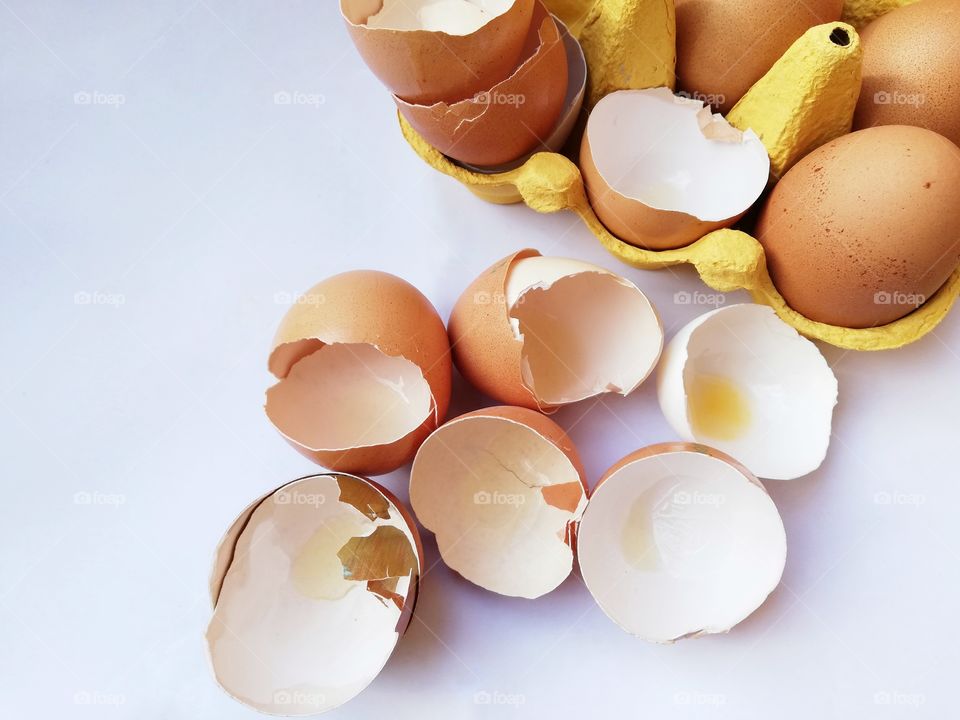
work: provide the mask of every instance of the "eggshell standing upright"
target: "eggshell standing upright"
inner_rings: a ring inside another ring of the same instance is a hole
[[[813,320],[843,327],[862,328],[887,324],[911,312],[945,282],[960,260],[960,149],[944,137],[929,130],[907,126],[881,126],[844,135],[814,151],[789,170],[772,193],[757,223],[756,234],[765,251],[771,279],[790,307]]]
[[[483,89],[475,95],[454,103],[441,102],[431,105],[410,103],[399,97],[394,98],[399,110],[414,129],[439,151],[464,163],[480,166],[494,166],[510,162],[542,144],[550,137],[563,109],[568,83],[567,53],[558,27],[541,2],[537,2],[529,33],[521,56],[522,62],[513,74],[501,82]]]
[[[785,2],[781,0],[676,0],[678,86],[695,97],[710,103],[720,112],[726,113],[809,27],[838,20],[841,14],[842,0],[810,0]]]
[[[936,131],[960,145],[960,114],[957,110],[957,96],[960,91],[960,0],[924,0],[916,4],[903,7],[879,18],[867,26],[860,34],[864,50],[863,85],[854,121],[855,130],[878,125],[915,125]]]
[[[418,6],[424,4],[422,0],[340,0],[340,8],[355,46],[370,69],[394,94],[412,103],[430,104],[441,101],[454,102],[486,90],[509,76],[520,61],[531,22],[535,0],[496,0],[486,3],[487,22],[472,31],[463,32],[462,22],[455,23],[446,15],[446,22],[438,21],[420,29],[394,29],[388,22],[381,26],[376,21],[379,15],[399,8],[415,18]]]
[[[336,275],[317,284],[292,306],[279,327],[269,359],[269,369],[280,381],[267,391],[266,412],[279,431],[301,453],[332,470],[368,474],[388,473],[410,460],[422,441],[444,419],[450,398],[451,362],[445,326],[432,305],[416,288],[396,276],[372,270],[357,270]]]

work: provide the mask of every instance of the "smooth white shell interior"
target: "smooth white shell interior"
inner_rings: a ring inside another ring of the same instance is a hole
[[[371,28],[380,28],[396,30],[418,30],[441,31],[451,35],[467,35],[477,30],[512,7],[516,0],[383,0],[383,7],[379,12],[369,18],[366,25]]]
[[[786,551],[785,533],[779,513],[765,490],[729,463],[700,452],[686,451],[655,455],[629,463],[602,482],[594,492],[582,518],[578,534],[578,557],[584,582],[604,612],[627,632],[654,642],[669,642],[696,634],[725,632],[752,613],[778,584],[784,568]]]
[[[755,202],[766,186],[769,173],[769,157],[763,144],[752,130],[742,132],[731,126],[718,114],[713,116],[701,101],[675,96],[667,87],[643,90],[625,90],[608,94],[593,109],[586,129],[594,162],[605,183],[617,193],[655,209],[685,213],[703,221],[718,222],[738,216]]]
[[[817,347],[777,317],[770,307],[752,304],[723,307],[695,319],[678,333],[665,350],[658,377],[658,395],[661,408],[674,430],[685,440],[693,440],[717,447],[745,464],[757,476],[770,479],[792,479],[812,472],[823,462],[830,440],[833,409],[838,397],[837,379]]]
[[[515,334],[522,342],[522,379],[543,405],[558,405],[577,401],[605,392],[629,393],[647,377],[656,364],[662,350],[663,334],[658,315],[645,295],[632,283],[597,266],[571,259],[536,256],[514,261],[506,279],[506,300]]]
[[[398,626],[408,596],[415,592],[420,566],[414,536],[397,509],[384,496],[357,477],[325,475],[301,479],[280,489],[256,505],[235,541],[233,557],[226,571],[206,636],[210,657],[217,681],[233,697],[262,712],[287,715],[310,715],[330,709],[354,697],[380,672],[398,640]],[[381,575],[399,574],[389,580],[397,601],[369,589],[367,580],[353,580],[337,553],[357,538],[374,538],[371,544],[360,546],[363,553],[388,555],[392,561],[374,560],[371,564],[394,565]],[[341,501],[343,486],[373,500],[369,505]]]
[[[471,417],[450,421],[429,436],[416,455],[411,471],[410,502],[421,524],[435,533],[439,550],[446,564],[471,582],[502,595],[536,598],[556,588],[570,574],[574,554],[569,544],[568,525],[579,518],[587,499],[576,469],[561,450],[530,427],[501,417]]]
[[[402,438],[420,426],[429,416],[432,406],[431,390],[420,369],[408,359],[386,355],[371,344],[325,344],[294,364],[287,376],[267,391],[266,412],[273,423],[284,436],[307,448],[315,450],[338,450],[387,444]]]

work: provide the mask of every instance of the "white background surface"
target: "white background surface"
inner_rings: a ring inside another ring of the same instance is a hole
[[[0,338],[0,474],[0,703],[5,717],[254,718],[215,686],[206,664],[202,636],[210,612],[204,586],[213,547],[238,510],[263,492],[316,468],[283,443],[261,412],[269,341],[290,297],[327,275],[360,266],[392,271],[415,283],[446,317],[458,293],[484,268],[521,245],[593,261],[634,279],[660,307],[669,335],[706,307],[675,304],[674,292],[705,290],[690,270],[643,272],[620,265],[571,215],[540,216],[524,208],[489,206],[422,163],[400,138],[390,97],[360,63],[331,0],[300,2],[176,0],[155,3],[0,0]],[[960,404],[960,314],[954,313],[933,335],[901,351],[862,355],[824,347],[842,388],[831,452],[820,472],[791,483],[767,483],[788,529],[789,556],[783,583],[764,607],[731,633],[660,648],[622,634],[596,607],[577,576],[538,602],[499,598],[452,576],[427,535],[428,566],[416,619],[380,678],[335,717],[658,717],[802,718],[946,717],[956,705],[958,570],[957,408]],[[571,406],[556,415],[579,446],[593,484],[605,468],[634,448],[671,438],[649,383],[633,396]],[[485,402],[459,381],[452,414]],[[383,478],[386,485],[406,498],[406,469]],[[275,105],[277,92],[302,93],[307,104]],[[490,706],[474,702],[484,692],[495,694]]]

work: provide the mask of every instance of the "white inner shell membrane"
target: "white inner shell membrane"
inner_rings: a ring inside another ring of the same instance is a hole
[[[610,391],[628,394],[644,380],[655,365],[662,349],[663,333],[655,310],[640,290],[627,281],[599,267],[575,260],[537,256],[518,260],[511,266],[506,283],[506,298],[515,334],[522,339],[522,379],[544,405],[570,403]]]
[[[340,490],[335,476],[309,477],[286,486],[258,505],[240,536],[207,632],[207,642],[217,681],[231,696],[263,712],[287,715],[314,714],[337,706],[357,695],[380,671],[395,647],[400,609],[366,589],[366,582],[346,580],[337,553],[351,537],[368,536],[380,525],[400,528],[415,549],[415,541],[396,507],[390,506],[390,518],[373,521],[350,504],[338,501]],[[404,597],[410,592],[410,578],[400,579],[396,592]]]
[[[327,344],[297,362],[285,378],[267,391],[267,413],[282,434],[301,445],[314,450],[333,450],[382,445],[401,439],[421,425],[431,412],[432,396],[429,385],[417,365],[404,358],[385,355],[370,344]]]
[[[711,132],[730,137],[742,136],[742,140],[709,139],[701,129],[702,102],[675,96],[666,87],[648,90],[615,92],[604,97],[591,112],[587,129],[593,160],[604,181],[619,194],[637,200],[654,209],[682,212],[704,221],[723,221],[741,214],[755,202],[766,186],[769,173],[769,159],[766,149],[752,130],[741,133],[716,114],[711,119]]]
[[[830,440],[832,415],[838,392],[837,380],[818,348],[777,317],[774,311],[767,306],[744,304],[722,308],[709,314],[692,330],[686,343],[686,359],[682,371],[685,396],[668,402],[682,402],[686,416],[686,427],[674,428],[688,439],[706,443],[723,451],[742,462],[757,476],[770,479],[792,479],[812,472],[823,462]],[[749,421],[739,434],[731,438],[718,438],[698,433],[690,420],[691,389],[696,387],[698,377],[724,378],[737,390],[749,409]]]
[[[501,418],[473,417],[449,422],[429,437],[418,452],[411,471],[410,500],[419,522],[436,534],[439,551],[448,566],[477,585],[504,595],[534,598],[553,590],[570,574],[574,555],[566,540],[568,522],[578,519],[587,501],[578,474],[564,452],[526,425]],[[563,496],[575,500],[565,509],[546,503],[541,487],[570,484]]]
[[[367,20],[366,27],[399,30],[418,30],[441,31],[451,35],[467,35],[477,30],[512,7],[516,0],[384,0],[382,9]]]
[[[698,632],[724,632],[753,612],[777,585],[784,569],[786,546],[784,528],[776,507],[765,491],[728,463],[699,452],[671,452],[634,461],[609,477],[593,493],[578,531],[578,556],[584,582],[605,613],[626,631],[654,642],[669,642]]]

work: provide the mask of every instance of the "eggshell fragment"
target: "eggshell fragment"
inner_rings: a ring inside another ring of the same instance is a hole
[[[559,28],[566,52],[568,71],[568,85],[561,112],[553,130],[543,142],[523,156],[506,164],[496,166],[480,167],[464,164],[465,167],[476,172],[487,174],[502,173],[521,166],[534,154],[541,152],[560,153],[575,128],[583,106],[587,76],[587,66],[583,51],[578,41],[558,19],[554,18]]]
[[[393,94],[411,103],[429,105],[440,101],[453,102],[468,98],[492,87],[511,75],[520,61],[532,20],[535,0],[450,0],[446,3],[427,0],[340,0],[340,8],[352,40],[364,61]]]
[[[313,287],[290,308],[278,330],[269,360],[269,369],[280,381],[267,391],[265,410],[271,421],[292,446],[317,463],[334,470],[370,474],[388,473],[409,461],[425,437],[443,421],[449,403],[451,363],[445,326],[428,300],[408,282],[387,273],[359,270],[330,277]]]
[[[832,415],[838,392],[837,379],[816,346],[778,318],[770,306],[742,304],[723,307],[698,317],[680,330],[667,346],[658,372],[658,397],[661,409],[672,428],[685,440],[708,443],[737,458],[761,478],[791,480],[814,471],[823,462],[830,440]]]
[[[538,1],[522,55],[522,61],[513,74],[501,81],[457,102],[438,102],[432,105],[411,103],[399,97],[394,97],[399,110],[409,123],[436,149],[454,159],[468,164],[480,166],[495,166],[513,161],[545,142],[555,127],[562,111],[568,84],[568,75],[566,51],[556,23],[543,6]]]
[[[625,631],[652,642],[665,643],[706,634],[726,632],[757,609],[780,582],[785,563],[786,542],[783,524],[775,505],[758,480],[744,467],[723,453],[703,445],[667,442],[634,452],[615,464],[600,480],[581,519],[578,534],[578,558],[583,581],[603,611]]]
[[[422,568],[422,550],[416,528],[394,497],[369,480],[342,474],[308,476],[287,484],[250,505],[239,517],[218,548],[212,585],[215,608],[205,637],[216,682],[235,699],[261,712],[297,716],[316,714],[337,707],[362,691],[379,673],[411,619]]]
[[[955,0],[925,0],[897,9],[869,24],[861,33],[864,51],[863,84],[854,120],[854,130],[881,125],[914,125],[935,131],[960,146],[960,116],[956,108],[956,97],[960,84],[960,3]]]
[[[563,405],[608,392],[628,395],[647,377],[655,365],[662,349],[663,333],[659,317],[649,300],[633,283],[602,268],[576,260],[542,257],[536,250],[523,250],[500,261],[475,280],[455,303],[448,327],[456,365],[467,380],[497,401],[550,412]]]
[[[700,101],[675,96],[668,88],[615,92],[600,101],[590,115],[582,141],[580,164],[591,205],[603,224],[625,242],[652,249],[667,249],[685,246],[713,230],[734,224],[755,201],[766,187],[769,171],[769,159],[765,148],[752,129],[743,132],[729,125],[721,116],[712,114]]]
[[[545,416],[524,408],[506,406],[483,409],[459,416],[437,429],[420,447],[411,469],[410,502],[420,523],[436,534],[438,549],[445,563],[465,578],[486,589],[508,596],[535,598],[554,590],[572,571],[575,526],[586,504],[587,488],[578,454],[563,430]]]
[[[912,313],[934,295],[960,264],[960,149],[943,136],[926,129],[908,126],[884,125],[853,132],[817,149],[792,168],[771,193],[756,224],[757,239],[763,244],[771,279],[790,307],[812,320],[849,328],[866,328],[886,325]]]

